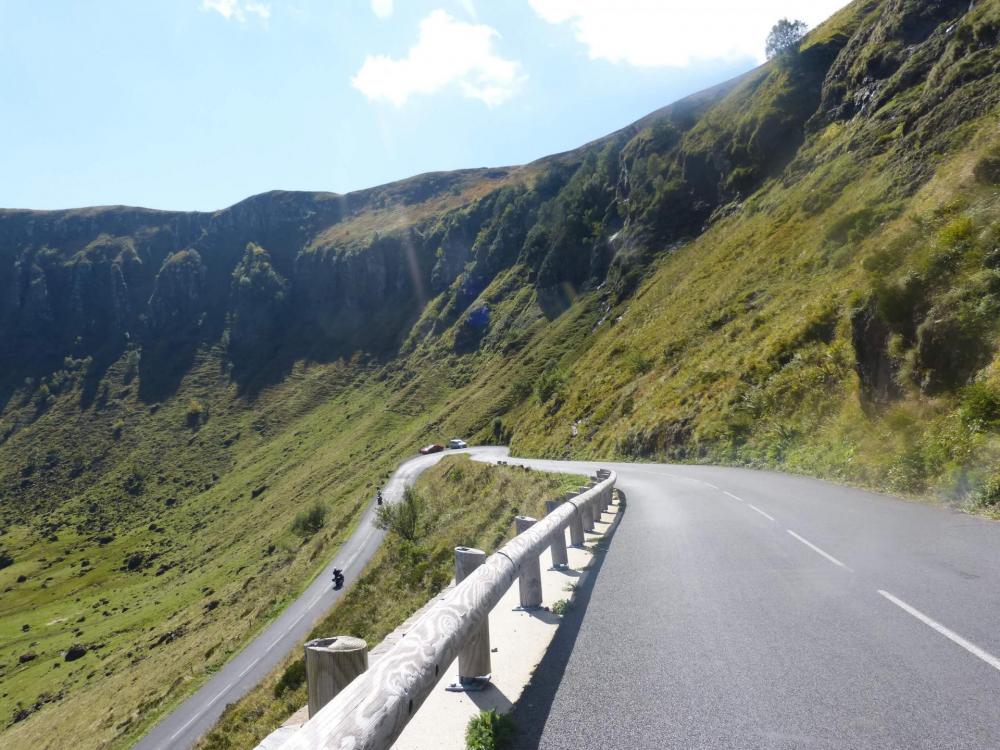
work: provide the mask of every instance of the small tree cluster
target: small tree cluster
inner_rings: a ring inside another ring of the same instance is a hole
[[[327,508],[318,502],[310,508],[297,514],[292,525],[292,531],[296,534],[304,538],[309,537],[318,532],[325,524],[327,513]]]
[[[791,21],[784,17],[773,26],[767,38],[765,51],[767,59],[788,55],[797,51],[800,42],[808,29],[808,25],[800,20]]]
[[[544,404],[564,386],[565,382],[565,373],[558,367],[554,361],[550,361],[546,368],[538,378],[535,383],[535,393],[540,403]]]
[[[406,487],[403,498],[399,503],[387,503],[378,507],[376,515],[375,524],[379,529],[388,531],[410,542],[416,541],[422,534],[424,526],[424,519],[426,504],[423,498],[411,487]]]
[[[189,428],[196,429],[204,423],[208,417],[207,409],[202,402],[192,398],[189,400],[186,411],[186,423]]]

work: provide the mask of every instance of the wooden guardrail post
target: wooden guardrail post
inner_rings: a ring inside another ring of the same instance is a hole
[[[595,520],[603,523],[603,513],[607,510],[607,506],[603,491],[598,491],[594,496],[594,506]],[[591,488],[599,484],[602,480],[598,477],[591,480],[589,484]]]
[[[540,563],[537,555],[523,562],[519,576],[520,608],[525,609],[536,609],[542,605],[542,591]],[[515,521],[516,532],[519,536],[537,523],[537,519],[525,516],[516,516]]]
[[[583,525],[585,531],[594,531],[594,510],[592,501],[588,500],[579,506],[581,513],[581,518]],[[589,488],[585,486],[579,488],[578,494],[584,494]]]
[[[563,569],[568,567],[568,559],[565,529],[560,528],[557,532],[552,535],[552,542],[550,546],[550,552],[554,569]],[[558,500],[550,500],[545,503],[547,515],[553,513],[561,504]]]
[[[305,644],[304,651],[308,698],[308,713],[311,718],[353,680],[368,668],[368,658],[367,641],[349,635],[311,640]]]
[[[598,502],[599,502],[602,512],[608,511],[611,505],[611,493],[607,487],[600,493]],[[610,471],[605,469],[598,469],[596,472],[596,477],[598,482],[602,482],[610,476]]]
[[[576,547],[582,547],[585,543],[585,539],[583,517],[579,507],[574,504],[574,511],[569,520],[568,526],[570,534],[570,545]],[[563,497],[564,502],[575,496],[575,493],[566,493]]]
[[[458,655],[459,683],[454,687],[458,689],[481,689],[489,679],[491,672],[489,621],[487,616],[477,630],[471,635]],[[455,575],[456,585],[460,583],[486,561],[486,553],[479,549],[463,547],[455,547]]]

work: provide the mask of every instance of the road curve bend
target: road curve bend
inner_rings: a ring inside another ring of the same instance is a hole
[[[563,750],[737,748],[994,749],[1000,742],[1000,522],[802,477],[762,471],[701,466],[512,460],[542,469],[587,473],[600,465],[615,470],[628,507],[593,581],[567,616],[516,711],[520,749]]]
[[[242,698],[290,654],[308,634],[316,623],[357,579],[382,542],[384,533],[374,526],[374,501],[366,510],[355,531],[303,593],[288,606],[282,614],[192,695],[162,719],[134,746],[134,750],[186,750],[194,746],[200,737],[213,727],[227,705]],[[506,455],[504,449],[474,448],[467,450],[413,457],[401,464],[385,486],[383,493],[387,502],[396,502],[401,498],[404,487],[412,484],[421,473],[449,454],[466,452],[485,461]],[[346,585],[341,591],[333,591],[331,584],[333,568],[344,570]]]

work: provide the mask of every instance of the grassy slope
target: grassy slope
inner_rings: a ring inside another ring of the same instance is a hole
[[[893,198],[891,156],[873,160],[860,172],[848,152],[797,185],[771,184],[730,217],[665,259],[615,325],[606,327],[592,346],[565,364],[565,384],[548,404],[528,403],[517,412],[516,449],[527,454],[649,456],[786,468],[907,494],[937,496],[991,512],[997,449],[995,404],[998,398],[996,273],[986,259],[996,246],[1000,221],[1000,190],[975,178],[974,167],[998,149],[997,110],[955,132],[953,151],[938,156],[937,175],[912,197]],[[972,385],[922,392],[914,363],[916,344],[896,337],[899,396],[893,403],[862,408],[851,341],[851,315],[874,289],[886,289],[879,298],[902,294],[921,278],[920,299],[904,301],[910,308],[955,315],[978,339],[954,344],[982,348],[987,361]],[[882,216],[867,233],[840,240],[841,219],[873,211]],[[835,149],[849,142],[852,134],[838,124],[818,134],[813,148]],[[837,183],[848,184],[828,207],[818,213],[805,208],[811,197]],[[580,420],[577,438],[570,437],[570,424]]]
[[[454,571],[454,546],[463,545],[493,551],[512,535],[513,517],[519,514],[544,515],[544,501],[579,486],[584,479],[578,476],[547,474],[476,463],[465,457],[448,457],[420,477],[415,488],[425,500],[428,527],[415,545],[390,536],[361,579],[314,630],[312,637],[346,634],[364,637],[372,647],[446,585]],[[229,707],[215,729],[205,737],[198,747],[214,750],[252,747],[306,702],[304,684],[281,692],[276,698],[275,687],[290,665],[302,659],[297,652],[244,699]]]
[[[160,482],[154,472],[167,465],[182,472],[166,491],[161,512],[109,521],[113,541],[95,548],[93,540],[60,528],[51,541],[41,542],[20,528],[10,529],[5,543],[17,562],[0,574],[6,589],[0,620],[6,667],[3,702],[8,715],[37,694],[67,692],[65,715],[55,726],[29,720],[14,725],[7,740],[12,747],[62,747],[73,736],[87,735],[95,746],[109,742],[124,745],[157,715],[150,707],[164,708],[181,699],[195,683],[219,666],[242,641],[265,624],[342,540],[378,473],[391,467],[389,456],[368,462],[360,472],[348,460],[359,451],[343,426],[349,409],[367,410],[372,394],[356,393],[348,401],[327,401],[325,410],[298,416],[293,398],[325,393],[338,373],[301,373],[253,411],[229,409],[225,392],[205,402],[212,417],[197,433],[186,428],[185,401],[163,405],[155,423],[140,428],[159,437],[170,458],[152,454],[160,441],[143,439],[138,452],[123,446],[128,461],[107,461],[112,466],[150,475],[146,482]],[[289,532],[289,523],[303,496],[322,499],[345,523],[329,526],[305,541]],[[58,510],[59,521],[70,527],[102,490],[97,488]],[[79,661],[63,664],[62,652],[75,642],[94,649]],[[152,560],[150,565],[130,572],[122,567],[126,558],[139,550]],[[204,444],[230,441],[237,435],[227,462]],[[145,407],[125,401],[118,410],[128,425],[131,412]],[[122,492],[112,470],[107,479],[107,492]],[[60,403],[39,423],[61,420]],[[31,651],[39,658],[18,666],[18,655]],[[119,696],[113,706],[107,703],[108,690]],[[117,442],[129,442],[127,425]],[[264,486],[268,488],[254,499],[251,491]],[[216,369],[208,357],[204,369]],[[394,422],[380,413],[380,422]]]
[[[23,527],[10,527],[2,541],[16,563],[0,572],[0,638],[4,665],[2,707],[9,717],[25,707],[35,708],[26,719],[11,724],[3,738],[9,747],[62,747],[73,736],[93,747],[125,747],[187,695],[276,614],[338,547],[377,485],[413,447],[447,435],[483,430],[520,366],[496,352],[471,357],[433,356],[412,363],[366,366],[358,362],[296,367],[289,377],[248,404],[231,389],[207,388],[205,381],[219,378],[217,352],[206,352],[174,398],[149,416],[148,407],[126,394],[91,420],[79,418],[75,391],[56,398],[41,417],[6,446],[15,468],[30,461],[16,452],[18,445],[38,446],[36,431],[53,430],[61,451],[92,452],[112,469],[104,481],[61,506],[55,542]],[[122,484],[134,472],[155,488],[166,466],[174,469],[162,482],[163,509],[107,520],[112,541],[102,546],[70,529],[87,515],[90,502],[129,503]],[[296,513],[320,500],[330,511],[328,527],[303,541],[289,530]],[[578,328],[571,313],[546,329],[541,311],[521,312],[524,325],[556,338]],[[139,550],[158,555],[148,568],[130,572],[122,568],[126,556]],[[187,425],[189,400],[199,398],[209,416],[197,431]],[[64,652],[75,642],[95,648],[79,661],[64,663]],[[84,426],[79,432],[66,430],[64,422],[73,417]],[[38,658],[20,665],[20,654],[36,653]],[[116,439],[114,427],[119,420],[126,424]],[[160,576],[155,574],[163,564],[173,566]],[[89,559],[88,573],[82,573],[81,560]],[[141,435],[129,435],[132,421]],[[253,490],[268,487],[255,499]]]
[[[199,377],[217,377],[218,364],[209,352],[181,389],[181,396],[162,406],[150,420],[146,407],[126,396],[78,437],[81,451],[95,451],[110,468],[105,481],[62,506],[55,517],[61,525],[50,539],[21,527],[7,528],[3,543],[16,562],[0,572],[0,642],[4,643],[2,712],[7,716],[63,692],[60,702],[10,727],[4,741],[8,747],[64,747],[69,737],[87,737],[88,746],[124,746],[222,663],[302,588],[343,539],[382,478],[425,437],[423,412],[440,398],[437,386],[398,389],[360,368],[337,365],[302,367],[249,408],[230,391],[199,391]],[[124,465],[156,487],[166,466],[178,474],[163,477],[159,510],[109,519],[106,524],[112,540],[103,546],[73,527],[106,492],[117,507],[130,502],[118,473]],[[295,513],[319,500],[331,511],[323,531],[304,541],[289,530]],[[78,407],[70,396],[56,401],[32,428],[44,432],[71,418]],[[210,416],[198,431],[187,427],[186,404],[197,393]],[[93,649],[79,661],[64,663],[63,652],[76,642]],[[142,550],[151,563],[132,572],[122,568],[126,557]],[[60,451],[70,451],[69,432],[56,430]],[[112,435],[111,418],[127,423],[116,440]],[[17,436],[26,446],[38,443],[27,429]],[[130,422],[141,420],[142,436],[130,436]],[[20,655],[31,652],[38,657],[21,665]],[[107,703],[109,691],[118,697],[112,706]],[[267,486],[255,499],[253,490]]]

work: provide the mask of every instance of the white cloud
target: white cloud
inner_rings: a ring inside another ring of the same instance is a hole
[[[420,22],[418,40],[405,57],[396,59],[383,55],[369,55],[350,83],[370,100],[386,100],[399,108],[413,95],[435,93],[450,87],[456,87],[467,97],[480,100],[489,107],[495,107],[514,95],[525,79],[521,64],[517,61],[504,59],[493,51],[493,41],[500,35],[489,26],[458,21],[443,10],[435,10]]]
[[[530,0],[531,6],[540,17],[553,24],[570,23],[577,40],[587,46],[589,57],[645,67],[665,66],[684,67],[696,60],[753,58],[763,62],[765,39],[772,25],[781,17],[800,18],[813,27],[846,4],[846,0],[706,0],[691,2],[687,0]]]
[[[202,0],[201,9],[207,11],[215,11],[228,20],[235,20],[243,24],[250,15],[257,17],[262,23],[266,24],[270,17],[271,12],[269,4],[252,0],[242,2],[238,0]]]
[[[372,10],[377,17],[384,19],[390,17],[393,13],[393,0],[371,0],[371,4]]]

